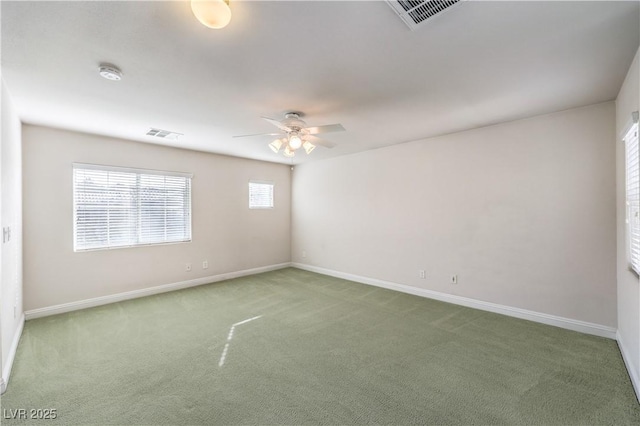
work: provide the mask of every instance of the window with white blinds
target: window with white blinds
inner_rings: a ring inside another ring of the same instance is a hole
[[[274,207],[274,183],[250,181],[249,184],[249,208],[254,209],[266,209]]]
[[[625,146],[626,179],[627,233],[628,258],[630,266],[635,272],[640,274],[640,159],[638,129],[638,124],[635,123],[624,138]]]
[[[73,164],[74,217],[74,251],[191,241],[191,175],[183,173],[165,172],[83,164]]]

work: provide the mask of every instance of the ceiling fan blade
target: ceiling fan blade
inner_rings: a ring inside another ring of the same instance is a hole
[[[275,126],[284,131],[287,132],[287,133],[292,131],[292,129],[284,125],[280,122],[276,120],[266,117],[261,117],[261,118]]]
[[[327,125],[312,127],[307,127],[306,129],[311,135],[323,133],[336,132],[345,131],[345,128],[340,124],[329,124],[331,125]]]
[[[328,148],[332,148],[337,145],[336,144],[332,142],[310,135],[308,135],[304,138],[306,139],[315,145],[322,146]]]
[[[262,134],[257,134],[241,135],[231,136],[234,138],[254,137],[257,136],[281,136],[284,134],[282,133],[260,133]]]

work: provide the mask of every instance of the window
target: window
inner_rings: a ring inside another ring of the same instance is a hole
[[[249,183],[249,208],[254,209],[265,209],[274,207],[274,183],[251,181]]]
[[[628,259],[630,266],[636,273],[640,273],[640,158],[638,134],[638,124],[635,123],[624,138],[625,146],[626,180],[627,234]]]
[[[82,164],[73,164],[74,211],[74,251],[191,241],[191,174],[144,170]]]

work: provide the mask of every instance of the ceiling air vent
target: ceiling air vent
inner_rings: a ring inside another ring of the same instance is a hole
[[[147,135],[169,140],[178,140],[178,138],[183,135],[182,134],[165,130],[158,129],[154,128],[152,128],[145,134]]]
[[[387,2],[407,25],[412,31],[429,19],[451,9],[455,5],[466,0],[386,0]]]

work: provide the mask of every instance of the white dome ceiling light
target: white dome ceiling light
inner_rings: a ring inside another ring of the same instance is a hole
[[[232,17],[229,5],[229,0],[191,0],[191,9],[197,19],[206,27],[214,29],[222,29],[228,25]]]

